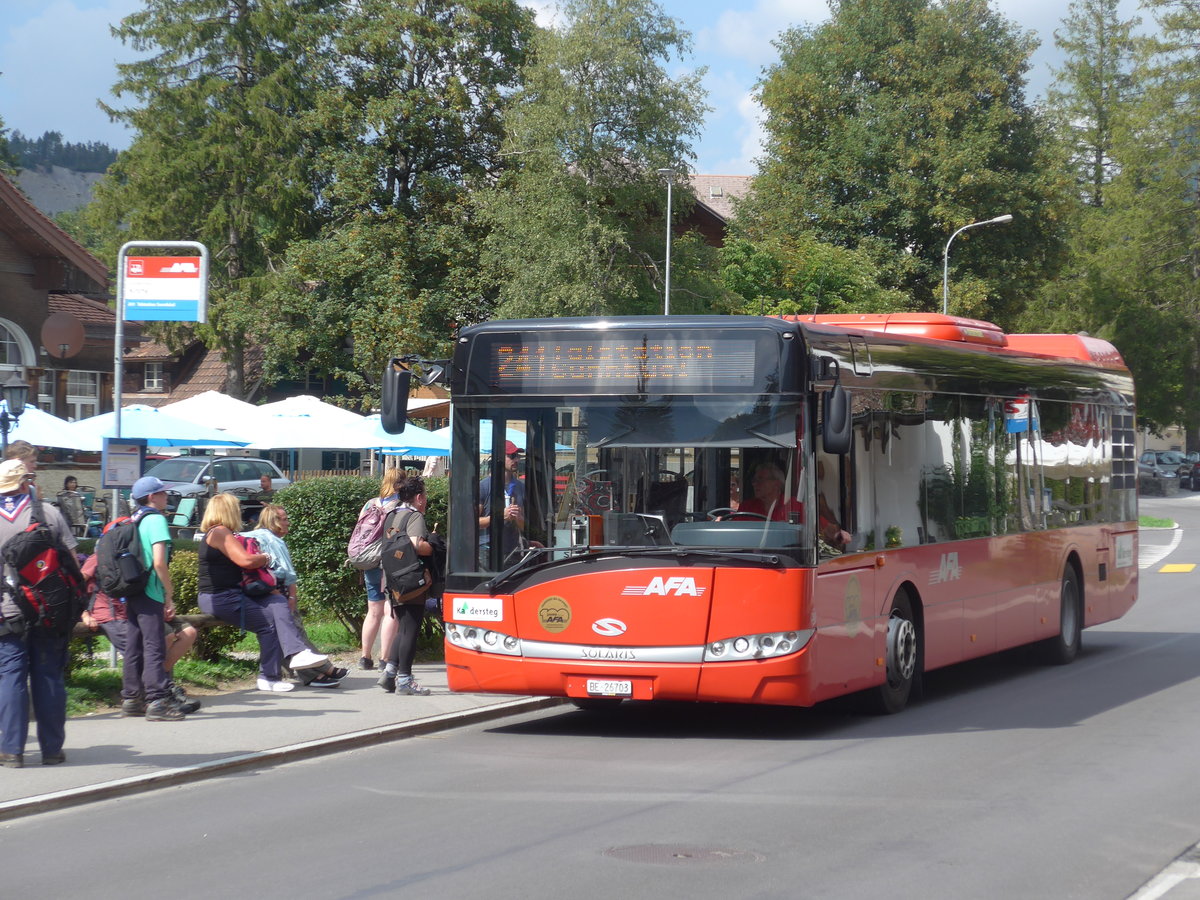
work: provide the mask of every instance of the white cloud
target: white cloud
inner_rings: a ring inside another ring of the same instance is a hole
[[[774,60],[777,54],[772,44],[782,32],[792,27],[819,23],[829,18],[829,9],[825,0],[760,0],[750,9],[727,9],[721,12],[714,26],[700,29],[697,34],[697,48],[703,53],[712,53],[730,57],[760,68]]]

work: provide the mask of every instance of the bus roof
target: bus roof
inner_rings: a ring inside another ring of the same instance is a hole
[[[780,317],[787,321],[844,327],[853,329],[1002,348],[1024,354],[1089,362],[1102,367],[1121,369],[1126,368],[1120,353],[1109,342],[1083,334],[1007,334],[995,324],[986,321],[933,313],[895,313],[891,314],[790,315]]]

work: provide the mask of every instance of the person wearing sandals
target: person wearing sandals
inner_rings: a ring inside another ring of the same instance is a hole
[[[367,613],[362,626],[362,642],[360,668],[366,670],[374,668],[374,662],[371,655],[376,637],[380,637],[381,656],[385,656],[395,636],[399,621],[389,615],[385,596],[382,588],[383,568],[379,566],[362,572],[367,593]],[[405,469],[394,467],[384,471],[378,497],[370,499],[360,511],[360,517],[373,505],[389,511],[398,504],[397,485],[405,476]]]
[[[291,614],[309,649],[316,651],[304,630],[297,608],[297,590],[298,576],[284,539],[290,528],[290,521],[286,510],[281,506],[267,503],[258,515],[259,528],[243,533],[246,537],[256,538],[262,550],[271,558],[270,569],[276,579],[277,586],[286,598]],[[336,667],[327,660],[323,665],[302,670],[297,674],[306,686],[323,687],[336,687],[348,673],[348,669]]]
[[[388,650],[386,667],[378,683],[383,690],[401,695],[429,696],[430,691],[413,680],[412,669],[421,623],[425,613],[427,591],[403,603],[392,603],[392,614],[400,621],[396,636]],[[418,556],[431,557],[434,552],[424,518],[427,501],[425,485],[422,477],[412,476],[404,479],[398,488],[399,504],[391,516],[400,517]],[[385,576],[383,587],[386,591],[387,585]]]
[[[218,493],[208,502],[201,525],[203,538],[199,546],[199,607],[205,613],[255,633],[260,649],[258,688],[265,691],[286,692],[294,689],[294,684],[281,680],[281,667],[286,656],[290,668],[303,678],[305,669],[322,667],[329,659],[308,648],[284,597],[276,591],[259,597],[250,597],[242,591],[242,571],[271,565],[266,553],[248,554],[234,532],[241,527],[241,511],[238,497],[228,493]]]

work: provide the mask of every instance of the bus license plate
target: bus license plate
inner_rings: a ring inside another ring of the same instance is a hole
[[[632,696],[632,682],[629,680],[587,679],[586,690],[589,695],[614,696]]]

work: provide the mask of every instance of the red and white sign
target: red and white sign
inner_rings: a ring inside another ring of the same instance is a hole
[[[200,257],[149,256],[151,257],[126,257],[123,284],[125,319],[136,321],[168,320],[183,321],[204,321],[201,311],[206,291]]]

